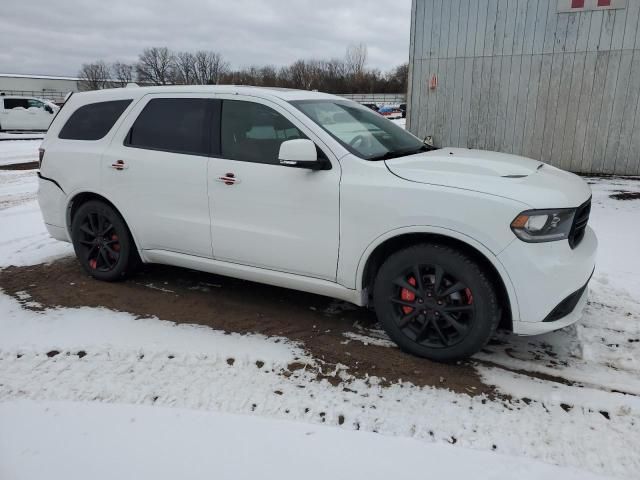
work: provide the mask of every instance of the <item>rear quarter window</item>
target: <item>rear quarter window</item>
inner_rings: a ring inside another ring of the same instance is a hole
[[[129,99],[127,100],[120,100],[94,103],[85,105],[77,109],[70,117],[59,133],[58,138],[72,140],[98,140],[104,137],[108,133],[127,107],[133,101]]]

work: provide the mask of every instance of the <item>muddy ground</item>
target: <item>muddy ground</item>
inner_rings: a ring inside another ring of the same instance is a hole
[[[13,267],[3,270],[0,275],[0,288],[19,299],[17,292],[26,292],[44,307],[101,307],[128,312],[143,317],[153,316],[178,323],[200,324],[228,332],[243,333],[258,333],[270,336],[282,336],[301,343],[310,354],[326,363],[326,371],[334,370],[336,364],[347,365],[349,373],[358,377],[377,376],[388,382],[408,381],[416,385],[446,388],[462,393],[494,395],[493,388],[482,383],[471,362],[458,362],[454,364],[440,364],[411,356],[394,347],[371,344],[349,338],[351,334],[363,335],[387,344],[371,311],[329,298],[195,271],[165,266],[147,265],[133,277],[123,282],[103,283],[88,277],[74,258],[67,258],[53,263],[26,267]]]

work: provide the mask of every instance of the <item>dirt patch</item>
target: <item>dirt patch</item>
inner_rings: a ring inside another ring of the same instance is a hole
[[[617,191],[617,193],[610,195],[610,198],[618,200],[631,200],[640,199],[640,192],[635,192],[627,191],[619,190],[621,191]]]
[[[378,330],[374,314],[367,309],[357,308],[330,298],[199,272],[164,266],[148,265],[139,273],[125,282],[107,283],[96,281],[85,274],[75,259],[69,258],[46,265],[8,268],[0,272],[0,288],[17,298],[17,292],[28,292],[31,296],[30,300],[45,306],[83,307],[101,307],[128,312],[143,317],[154,316],[179,323],[201,324],[229,332],[244,333],[258,333],[270,336],[282,336],[302,343],[313,357],[324,363],[319,376],[331,380],[330,372],[339,364],[346,365],[349,373],[360,378],[375,376],[389,383],[407,381],[420,386],[429,385],[471,395],[482,394],[495,395],[493,388],[482,383],[471,362],[459,362],[455,364],[438,364],[406,354],[399,349],[351,340],[344,336],[348,331],[366,335],[370,328],[374,338]]]
[[[16,164],[4,165],[0,166],[0,170],[34,170],[39,168],[39,165],[37,161],[36,162],[20,163]]]

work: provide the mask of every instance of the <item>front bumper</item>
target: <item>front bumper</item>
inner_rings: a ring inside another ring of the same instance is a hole
[[[584,289],[574,308],[567,314],[560,316],[551,314],[561,302],[587,284],[594,270],[597,248],[597,239],[592,229],[587,226],[583,240],[572,250],[567,241],[540,243],[527,243],[517,240],[511,243],[498,257],[508,273],[515,291],[518,308],[517,315],[513,315],[513,330],[515,334],[530,335],[537,335],[562,328],[575,322],[581,318],[583,309],[587,302],[588,288]]]

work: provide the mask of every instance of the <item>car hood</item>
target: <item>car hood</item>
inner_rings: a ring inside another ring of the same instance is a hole
[[[387,160],[387,168],[395,175],[408,181],[470,190],[507,198],[520,202],[534,208],[553,208],[576,207],[585,202],[591,194],[589,186],[580,177],[536,160],[509,154],[459,148],[445,148],[419,154]]]

